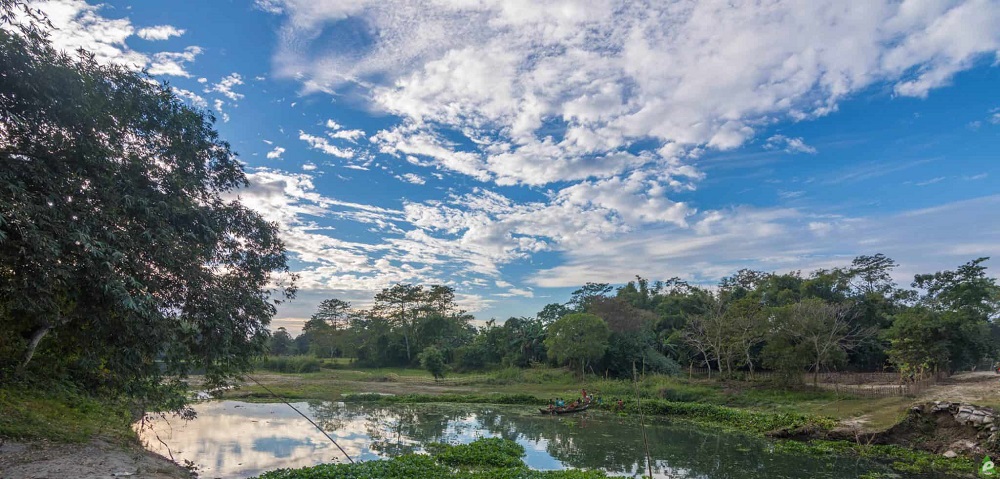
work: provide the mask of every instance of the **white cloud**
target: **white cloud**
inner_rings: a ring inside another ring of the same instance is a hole
[[[103,64],[120,64],[136,70],[148,67],[152,75],[190,76],[184,71],[184,63],[193,61],[201,48],[194,46],[187,47],[184,52],[155,52],[148,55],[134,50],[127,44],[127,40],[135,35],[142,38],[159,39],[156,35],[179,35],[184,31],[168,26],[151,27],[136,30],[129,18],[108,18],[102,15],[107,9],[103,4],[91,5],[82,0],[38,0],[30,2],[30,8],[36,8],[44,14],[53,27],[49,31],[49,40],[55,49],[71,53],[81,48],[93,54],[96,61]]]
[[[277,146],[265,155],[269,159],[281,159],[282,155],[286,150],[284,147]]]
[[[151,75],[166,75],[186,77],[192,77],[185,69],[185,64],[193,62],[197,56],[202,53],[202,49],[197,46],[189,46],[182,52],[162,52],[153,54],[150,66],[148,70]]]
[[[207,108],[208,104],[204,98],[197,94],[191,91],[175,87],[171,87],[172,91],[178,96],[182,98],[186,99],[194,106],[200,108]]]
[[[1000,233],[992,226],[1000,222],[1000,196],[994,195],[896,214],[856,218],[817,215],[796,209],[759,209],[742,207],[726,211],[710,211],[699,214],[692,229],[665,227],[642,231],[623,237],[596,238],[565,252],[566,263],[537,272],[528,282],[541,287],[577,287],[582,280],[617,283],[627,281],[636,274],[653,278],[675,276],[709,284],[744,267],[772,271],[808,271],[847,264],[855,255],[882,252],[904,265],[895,273],[898,281],[908,283],[916,273],[952,268],[976,256],[988,256],[1000,242]]]
[[[765,148],[772,149],[781,149],[789,153],[801,153],[816,154],[817,152],[816,148],[806,144],[802,138],[791,138],[780,134],[769,137],[765,144]]]
[[[408,173],[395,177],[401,180],[413,184],[422,185],[426,183],[426,180],[422,177],[416,174],[412,173]]]
[[[320,151],[324,153],[342,158],[354,158],[354,151],[350,149],[343,149],[331,144],[327,138],[320,137],[308,134],[300,130],[299,135],[299,139],[306,142],[312,148]]]
[[[621,177],[636,169],[659,171],[665,160],[692,176],[672,175],[675,182],[689,183],[699,176],[687,161],[707,148],[726,150],[739,147],[763,127],[783,119],[803,120],[831,113],[843,99],[876,83],[888,83],[898,95],[924,96],[981,58],[998,57],[1000,44],[1000,4],[987,0],[957,0],[952,2],[872,1],[847,9],[838,1],[742,3],[714,0],[687,3],[604,0],[546,2],[502,1],[412,3],[404,1],[313,2],[272,0],[258,3],[259,8],[286,14],[281,45],[273,58],[278,75],[302,79],[304,89],[333,92],[349,81],[370,91],[371,106],[398,115],[404,121],[375,135],[384,152],[428,158],[438,167],[499,184],[540,184]],[[800,138],[783,138],[779,147],[791,152],[814,153]],[[445,140],[445,132],[460,132],[472,144]],[[364,41],[349,41],[351,35],[361,35]],[[335,42],[335,50],[317,42]]]
[[[941,177],[937,177],[933,178],[920,182],[915,183],[916,186],[927,186],[933,184],[938,183],[946,179],[946,177],[942,176]]]
[[[137,35],[141,38],[152,41],[159,40],[166,40],[175,36],[180,36],[185,33],[185,29],[179,29],[170,25],[158,25],[160,26],[146,27],[138,30]]]
[[[328,134],[331,138],[338,139],[343,139],[355,143],[361,138],[365,137],[365,131],[358,129],[351,130],[342,130],[333,132]]]
[[[430,132],[421,129],[415,125],[408,125],[380,131],[373,138],[373,142],[380,145],[380,152],[397,155],[417,155],[432,158],[439,166],[475,177],[486,182],[491,177],[485,170],[485,165],[479,154],[470,152],[455,151],[455,145]]]
[[[101,7],[88,5],[84,0],[52,0],[31,3],[31,7],[39,9],[52,24],[49,39],[54,47],[58,50],[69,52],[82,48],[94,54],[96,60],[101,63],[121,64],[136,69],[144,68],[148,63],[148,58],[143,54],[132,50],[126,43],[126,39],[134,34],[135,30],[128,18],[113,19],[105,18],[99,12]]]
[[[214,84],[210,87],[205,89],[206,93],[216,92],[221,94],[234,103],[245,96],[233,90],[235,86],[243,85],[244,83],[240,74],[234,72],[227,76],[222,78],[219,82]]]
[[[317,165],[316,165],[312,163],[306,163],[302,165],[302,169],[305,171],[312,171],[317,169]]]

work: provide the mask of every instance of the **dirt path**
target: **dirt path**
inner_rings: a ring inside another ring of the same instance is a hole
[[[83,444],[56,444],[45,442],[27,443],[7,442],[0,445],[0,479],[56,479],[69,478],[92,479],[129,478],[154,479],[189,479],[193,477],[187,470],[167,459],[149,452],[138,446],[125,446],[113,444],[99,439]]]
[[[938,401],[945,401],[969,403],[978,405],[1000,407],[1000,376],[991,371],[977,371],[957,374],[929,388],[919,398],[921,402]]]

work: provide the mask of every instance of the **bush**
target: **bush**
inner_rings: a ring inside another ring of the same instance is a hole
[[[486,351],[479,342],[473,342],[475,343],[457,348],[453,351],[454,361],[459,371],[481,370],[486,367]]]
[[[446,367],[444,355],[439,349],[433,346],[428,346],[418,356],[421,366],[433,375],[434,379],[436,380],[445,376]]]
[[[647,353],[645,366],[647,371],[674,376],[681,375],[681,366],[675,361],[654,350],[650,349]]]
[[[279,357],[268,357],[260,362],[257,367],[264,370],[283,373],[304,373],[319,372],[324,363],[317,358],[306,356],[281,356]]]

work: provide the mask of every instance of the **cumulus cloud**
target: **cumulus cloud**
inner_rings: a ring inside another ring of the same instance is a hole
[[[665,160],[691,169],[690,160],[704,148],[727,150],[741,146],[766,125],[780,119],[803,120],[831,113],[844,98],[877,83],[888,83],[897,95],[923,97],[981,58],[996,58],[1000,50],[1000,5],[989,0],[942,2],[873,1],[851,9],[836,1],[735,3],[720,0],[697,2],[633,2],[610,0],[537,2],[489,0],[478,2],[337,1],[261,0],[257,8],[284,15],[285,22],[274,62],[278,75],[301,79],[305,90],[334,92],[349,82],[368,90],[371,107],[395,114],[404,121],[375,135],[386,153],[419,156],[444,169],[499,184],[544,184],[565,181],[620,179],[634,169],[658,170]],[[797,138],[786,138],[779,147],[791,152],[814,153],[814,149]],[[457,142],[444,139],[457,132],[469,141]],[[674,177],[674,182],[691,182],[697,177]]]
[[[240,74],[235,72],[224,77],[218,82],[205,89],[205,93],[212,93],[213,92],[220,93],[234,103],[244,97],[244,95],[233,90],[236,86],[243,85],[244,83]]]
[[[146,27],[138,30],[137,34],[140,38],[153,41],[158,40],[166,40],[175,36],[180,36],[185,33],[185,29],[179,29],[170,25],[162,25],[158,26]]]
[[[191,91],[182,88],[172,87],[172,91],[178,96],[187,100],[194,106],[201,108],[207,108],[208,104],[204,98],[197,94]]]
[[[308,134],[300,130],[299,135],[299,139],[306,142],[311,148],[322,152],[326,154],[336,156],[342,158],[350,158],[354,157],[354,152],[350,149],[341,148],[334,145],[326,138]]]
[[[638,274],[649,277],[680,276],[694,281],[713,283],[739,269],[747,267],[768,271],[807,271],[844,265],[858,254],[884,253],[904,265],[896,271],[897,282],[908,283],[916,273],[954,267],[976,256],[987,256],[1000,246],[1000,232],[991,226],[1000,221],[1000,196],[995,195],[945,204],[937,207],[863,218],[823,215],[792,208],[739,208],[703,212],[693,219],[693,228],[662,227],[635,233],[626,238],[597,238],[566,252],[566,263],[539,271],[528,282],[543,287],[577,287],[583,279],[602,282],[623,282]]]
[[[164,52],[156,53],[152,55],[151,63],[148,69],[149,73],[153,75],[166,75],[186,77],[193,76],[185,70],[185,64],[193,62],[198,55],[202,53],[202,49],[197,46],[189,46],[182,52]]]
[[[284,147],[276,146],[273,150],[269,151],[265,156],[269,159],[280,159],[285,151],[286,151]]]
[[[426,180],[422,177],[416,174],[412,173],[408,173],[395,177],[401,180],[412,184],[421,185],[425,184]]]
[[[145,39],[163,39],[182,34],[183,30],[168,26],[149,27],[136,30],[129,18],[108,18],[103,15],[104,5],[91,5],[83,0],[38,0],[30,2],[30,7],[40,10],[52,24],[48,38],[55,49],[72,53],[81,48],[90,52],[99,63],[123,65],[138,70],[148,67],[152,75],[188,76],[183,63],[192,61],[201,51],[199,47],[191,46],[180,52],[159,52],[148,55],[134,50],[127,44],[127,39],[136,35]]]
[[[260,168],[248,174],[249,187],[239,190],[234,196],[269,220],[278,223],[287,248],[301,265],[299,285],[303,296],[334,292],[340,297],[358,301],[362,305],[375,292],[396,282],[432,283],[457,285],[455,279],[477,275],[461,266],[479,261],[475,256],[480,253],[476,248],[452,249],[450,242],[429,237],[424,229],[411,224],[407,212],[389,208],[343,201],[317,193],[310,173],[295,174],[273,169]],[[358,222],[377,230],[379,241],[370,243],[342,240],[325,233],[333,228],[327,222]],[[478,311],[491,303],[479,295],[460,291],[460,303],[465,310]]]

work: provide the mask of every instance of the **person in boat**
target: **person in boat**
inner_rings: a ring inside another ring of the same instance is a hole
[[[564,407],[565,403],[564,402],[561,398],[557,398],[556,401],[556,407],[559,408]]]

